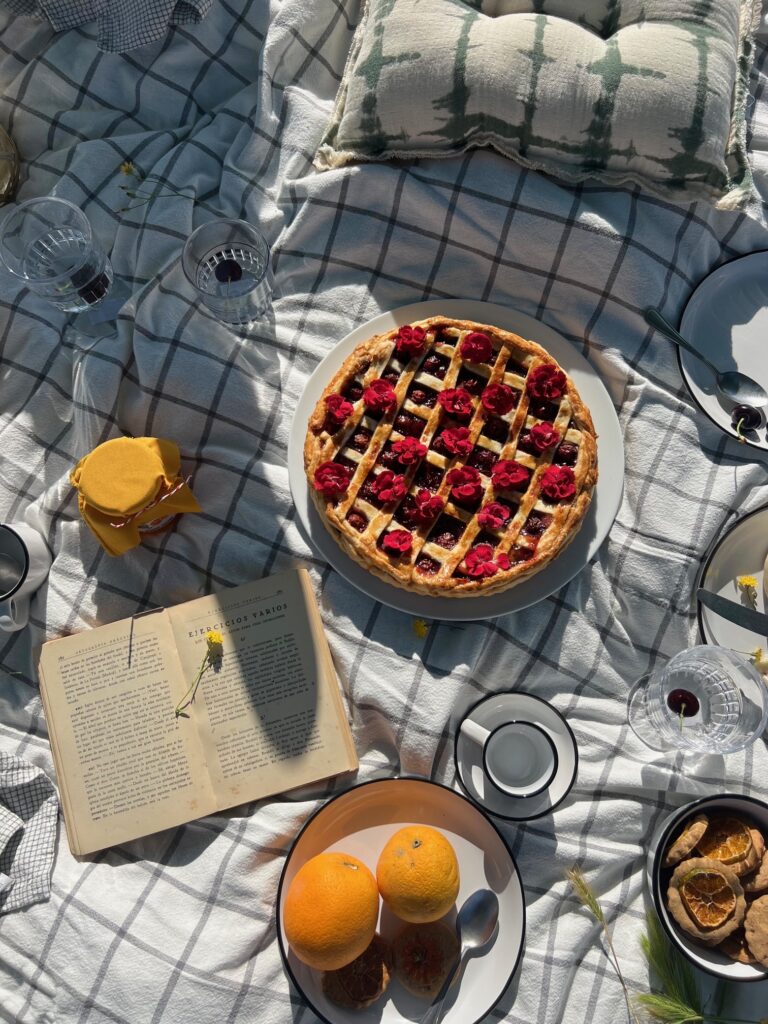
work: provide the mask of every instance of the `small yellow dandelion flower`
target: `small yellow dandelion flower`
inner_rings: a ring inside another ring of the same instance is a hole
[[[206,634],[206,642],[211,653],[217,653],[214,649],[223,647],[223,636],[221,632],[214,630],[209,630]]]
[[[120,172],[127,176],[134,175],[136,172],[135,166],[132,161],[126,161],[123,162],[120,166]]]
[[[757,580],[755,576],[751,575],[741,575],[735,580],[739,589],[745,597],[748,603],[752,608],[756,608],[757,604]]]
[[[415,634],[420,638],[425,638],[429,631],[429,624],[425,619],[417,618],[412,621],[412,627]]]

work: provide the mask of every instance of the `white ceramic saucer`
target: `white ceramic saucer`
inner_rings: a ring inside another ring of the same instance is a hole
[[[570,791],[576,778],[578,766],[578,750],[574,735],[564,718],[554,707],[542,699],[531,694],[515,691],[490,695],[474,705],[458,723],[455,730],[454,753],[457,778],[463,790],[485,810],[505,820],[518,821],[531,820],[548,814],[562,802]],[[490,730],[506,721],[517,720],[530,721],[546,732],[555,747],[558,760],[557,770],[549,786],[537,795],[525,798],[512,798],[498,791],[487,779],[483,770],[482,746],[461,732],[461,725],[465,718],[469,718],[485,729]]]

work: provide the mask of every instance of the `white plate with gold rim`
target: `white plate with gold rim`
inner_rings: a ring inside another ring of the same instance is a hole
[[[624,473],[623,433],[609,394],[593,367],[562,335],[544,323],[514,309],[477,300],[454,299],[416,303],[385,312],[353,330],[332,349],[311,375],[297,404],[288,444],[289,483],[301,530],[310,547],[314,548],[350,583],[377,601],[415,616],[439,620],[462,621],[492,618],[534,605],[564,587],[594,557],[610,531],[622,500]],[[569,545],[540,573],[507,590],[486,597],[442,598],[413,593],[376,577],[347,556],[323,524],[311,499],[303,463],[303,450],[309,418],[326,385],[355,347],[373,336],[401,325],[439,315],[494,325],[540,343],[570,375],[591,414],[598,437],[598,480],[590,506],[581,528]]]
[[[329,1001],[322,991],[322,973],[306,966],[291,952],[282,923],[285,895],[298,870],[312,857],[327,851],[343,851],[363,861],[375,873],[379,854],[390,837],[405,825],[424,824],[440,830],[450,840],[459,862],[460,888],[455,908],[444,920],[452,924],[458,907],[474,892],[485,887],[495,892],[499,901],[499,923],[495,938],[485,954],[470,959],[458,985],[448,993],[443,1024],[471,1024],[482,1021],[501,998],[515,974],[522,954],[525,934],[525,903],[520,875],[507,842],[483,811],[456,791],[424,779],[404,777],[363,783],[327,801],[306,823],[291,847],[282,872],[277,893],[277,938],[284,966],[294,985],[325,1024],[404,1024],[421,1020],[430,1003],[411,994],[394,978],[382,997],[365,1010],[347,1010]],[[379,931],[388,940],[404,925],[381,904]]]

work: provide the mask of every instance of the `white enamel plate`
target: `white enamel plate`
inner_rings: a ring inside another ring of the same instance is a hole
[[[680,324],[680,333],[722,371],[737,370],[753,378],[768,391],[768,362],[766,340],[768,336],[768,251],[761,251],[736,259],[719,267],[699,284],[688,302]],[[682,375],[695,401],[706,415],[725,432],[735,437],[736,433],[731,423],[731,404],[720,400],[714,389],[714,375],[705,365],[685,351],[677,349]],[[768,452],[768,430],[764,422],[760,428],[745,433],[746,443]]]
[[[720,538],[703,566],[699,586],[741,604],[744,600],[736,583],[737,576],[754,575],[757,581],[757,611],[768,612],[764,583],[764,566],[768,552],[768,505],[764,505],[740,517]],[[729,621],[699,603],[698,614],[700,632],[706,643],[727,647],[746,655],[757,647],[768,647],[768,638]]]
[[[411,994],[395,978],[382,997],[366,1009],[346,1010],[329,1001],[322,991],[322,975],[296,959],[288,944],[283,925],[284,898],[296,873],[310,858],[325,851],[341,851],[360,859],[375,873],[379,854],[390,837],[406,825],[425,824],[440,830],[452,844],[459,864],[460,888],[454,911],[443,920],[453,925],[456,910],[476,890],[489,889],[496,893],[499,903],[499,922],[495,938],[485,954],[470,959],[462,978],[447,996],[443,1024],[471,1024],[482,1021],[502,996],[515,973],[522,953],[525,931],[525,905],[519,872],[508,846],[491,821],[470,800],[443,786],[419,778],[383,779],[359,785],[328,801],[305,825],[290,850],[280,880],[277,899],[277,937],[283,961],[290,978],[319,1018],[327,1024],[404,1024],[421,1020],[430,1003]],[[404,926],[382,903],[378,931],[390,941]]]
[[[556,592],[578,574],[596,554],[610,530],[622,500],[624,474],[624,455],[621,428],[608,392],[589,362],[555,330],[527,315],[503,306],[472,300],[441,300],[412,304],[382,314],[352,331],[323,359],[310,378],[298,402],[289,438],[288,457],[289,483],[304,538],[348,581],[375,600],[408,613],[429,619],[463,621],[490,618],[531,606]],[[542,572],[499,594],[473,598],[444,598],[415,594],[379,579],[345,554],[321,521],[310,497],[303,464],[303,450],[308,420],[327,383],[357,345],[376,334],[383,333],[399,325],[440,315],[499,326],[540,343],[572,378],[592,416],[598,436],[598,479],[592,502],[581,529],[566,549]]]

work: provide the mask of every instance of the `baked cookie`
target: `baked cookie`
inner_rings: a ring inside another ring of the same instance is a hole
[[[667,894],[668,908],[677,925],[690,936],[705,945],[712,946],[718,945],[741,925],[746,911],[746,903],[741,885],[737,876],[730,867],[716,860],[705,858],[690,858],[677,865],[670,880]]]
[[[725,955],[733,961],[749,965],[757,963],[750,950],[747,942],[744,928],[740,927],[719,944],[717,948]]]
[[[711,819],[704,835],[697,844],[697,852],[703,857],[719,861],[727,866],[739,877],[746,875],[755,870],[760,863],[762,852],[758,855],[752,836],[753,829],[740,819],[722,816]],[[757,833],[763,847],[762,836]]]
[[[763,966],[768,967],[768,896],[763,896],[751,902],[745,920],[745,932],[750,951],[757,961]]]
[[[703,814],[699,814],[685,824],[681,832],[672,842],[667,849],[663,862],[664,867],[670,867],[676,864],[691,854],[706,831],[708,826],[708,817]]]
[[[374,574],[409,591],[435,596],[466,597],[485,595],[509,588],[543,569],[570,543],[583,522],[597,478],[597,444],[591,417],[571,379],[541,346],[500,328],[438,316],[380,334],[359,345],[329,382],[309,420],[303,459],[312,497],[323,522],[348,556]]]
[[[322,989],[327,998],[339,1006],[350,1009],[363,1009],[379,999],[390,983],[392,967],[390,950],[388,945],[380,935],[376,934],[367,949],[353,961],[344,967],[337,970],[324,972],[322,978]]]
[[[746,895],[751,897],[764,894],[768,892],[768,852],[764,852],[760,865],[754,873],[742,880],[742,886]]]

